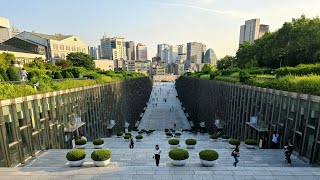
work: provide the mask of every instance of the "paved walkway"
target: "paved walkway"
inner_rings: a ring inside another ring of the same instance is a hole
[[[139,129],[152,129],[159,130],[170,129],[174,129],[174,124],[176,124],[176,129],[190,129],[190,125],[181,107],[180,100],[176,97],[177,93],[173,83],[167,82],[165,83],[155,83],[151,94],[147,109],[146,110],[138,128]]]
[[[94,167],[93,163],[90,157],[91,152],[94,150],[92,143],[88,143],[88,147],[85,149],[87,155],[85,164],[79,168],[73,168],[69,167],[64,155],[70,150],[47,150],[38,157],[24,165],[24,167],[14,168],[0,168],[0,179],[99,179],[106,179],[110,180],[117,179],[181,179],[185,180],[214,179],[228,179],[232,180],[237,179],[301,179],[305,180],[310,179],[320,179],[320,169],[312,166],[303,162],[296,157],[292,157],[293,163],[293,167],[288,167],[283,158],[283,150],[277,150],[259,149],[249,150],[242,147],[240,161],[237,167],[232,167],[233,159],[230,155],[231,151],[228,146],[228,142],[210,142],[208,134],[202,135],[196,135],[185,133],[180,137],[180,147],[186,149],[184,142],[185,138],[194,138],[199,140],[195,149],[188,149],[190,156],[185,167],[173,167],[167,153],[171,150],[167,142],[168,139],[163,131],[157,131],[149,136],[144,134],[144,138],[142,142],[136,142],[134,149],[128,149],[128,143],[121,138],[113,137],[109,138],[105,138],[105,147],[111,150],[113,154],[110,165],[106,167]],[[203,167],[200,163],[198,153],[203,149],[214,149],[219,152],[220,156],[214,167]],[[163,151],[161,156],[160,167],[156,167],[152,158],[153,152],[153,146],[159,144]],[[138,135],[135,131],[132,135]]]

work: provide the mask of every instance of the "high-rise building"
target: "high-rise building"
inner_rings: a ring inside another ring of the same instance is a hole
[[[173,45],[175,46],[170,46],[170,59],[168,63],[176,63],[178,60],[179,50],[179,46],[177,45]]]
[[[240,28],[240,35],[239,44],[241,44],[246,41],[251,43],[255,40],[261,37],[267,32],[269,31],[269,25],[260,24],[260,19],[258,18],[254,19],[253,19],[245,21],[245,25],[242,25]]]
[[[11,38],[10,23],[8,19],[0,17],[0,43],[1,43]]]
[[[206,45],[202,44],[203,43],[193,42],[189,42],[191,43],[187,43],[187,61],[189,61],[189,63],[201,64],[203,61],[204,54],[206,49]]]
[[[98,53],[99,55],[98,48],[94,47],[90,47],[89,51],[90,57],[91,55],[94,59],[95,60],[99,59],[98,58]]]
[[[101,45],[98,45],[98,50],[97,59],[101,59]]]
[[[126,50],[126,46],[124,40],[124,38],[116,37],[111,38],[105,35],[104,35],[102,39],[101,40],[101,58],[104,59],[116,60],[119,59],[127,59]]]
[[[184,63],[186,60],[186,46],[184,45],[178,45],[178,52],[177,63]]]
[[[206,52],[205,54],[203,63],[206,64],[211,64],[212,66],[216,66],[217,64],[217,57],[214,51],[212,50],[214,49],[209,48]]]
[[[126,46],[127,60],[135,60],[135,46],[133,41],[128,41],[127,43],[126,41]]]
[[[138,43],[136,47],[136,60],[139,61],[144,61],[148,60],[147,48],[148,47],[142,44],[143,43]]]
[[[163,50],[170,48],[170,45],[168,44],[159,44],[157,47],[157,56],[160,57],[163,62],[168,61],[168,59],[165,59],[165,55],[167,58],[168,56],[169,55],[164,53],[168,53]]]

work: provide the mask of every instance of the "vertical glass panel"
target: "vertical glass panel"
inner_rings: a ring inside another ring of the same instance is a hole
[[[10,156],[10,160],[12,165],[15,165],[19,163],[20,162],[19,158],[20,159],[19,157],[18,144],[16,144],[14,145],[10,147],[9,146]]]
[[[295,138],[293,143],[294,149],[295,151],[299,152],[301,147],[301,141],[302,139],[301,134],[295,133]]]
[[[294,119],[296,114],[297,108],[297,102],[296,98],[291,98],[290,103],[290,107],[288,116],[290,117],[288,118]]]
[[[311,157],[313,142],[314,142],[315,130],[311,128],[307,128],[307,129],[304,145],[304,153],[303,153],[306,157],[310,158]]]
[[[310,125],[316,127],[317,127],[317,126],[319,122],[319,102],[311,102],[310,110],[309,114],[309,118],[308,125]]]
[[[15,141],[14,138],[14,126],[11,115],[9,114],[7,115],[4,116],[4,117],[6,132],[7,136],[7,140],[8,144],[9,144]]]
[[[28,138],[27,128],[23,128],[25,129],[20,130],[21,134],[22,146],[22,151],[24,158],[25,159],[30,156],[30,149],[28,141],[29,141]]]
[[[300,116],[299,116],[296,128],[297,131],[302,132],[304,131],[306,125],[307,113],[307,101],[305,100],[301,100],[300,103],[300,110],[299,112]]]
[[[320,165],[320,143],[316,143],[315,154],[315,158],[314,156],[315,162],[316,164]]]

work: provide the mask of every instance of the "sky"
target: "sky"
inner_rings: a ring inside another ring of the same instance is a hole
[[[175,45],[196,41],[206,44],[207,48],[212,48],[219,58],[229,55],[235,55],[237,50],[239,41],[240,25],[244,24],[245,20],[256,18],[260,18],[261,23],[270,25],[270,30],[274,31],[280,28],[284,22],[289,21],[293,18],[297,18],[304,14],[310,18],[315,17],[320,15],[320,0],[203,0],[44,0],[0,0],[0,17],[8,18],[11,24],[20,30],[31,31],[33,30],[40,33],[51,34],[59,33],[78,36],[90,46],[97,46],[100,42],[101,37],[105,34],[112,37],[119,36],[129,40],[147,45],[149,59],[156,55],[156,50],[157,44],[165,43]]]

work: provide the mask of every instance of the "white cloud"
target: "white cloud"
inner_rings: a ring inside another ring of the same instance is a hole
[[[193,9],[209,13],[223,15],[228,16],[234,18],[238,18],[240,19],[252,17],[252,14],[247,13],[245,12],[230,10],[221,10],[209,8],[205,8],[200,6],[194,5],[185,4],[181,3],[157,3],[155,2],[151,4],[154,4],[166,6],[170,6],[186,8]],[[203,2],[213,2],[213,0],[200,0]]]

